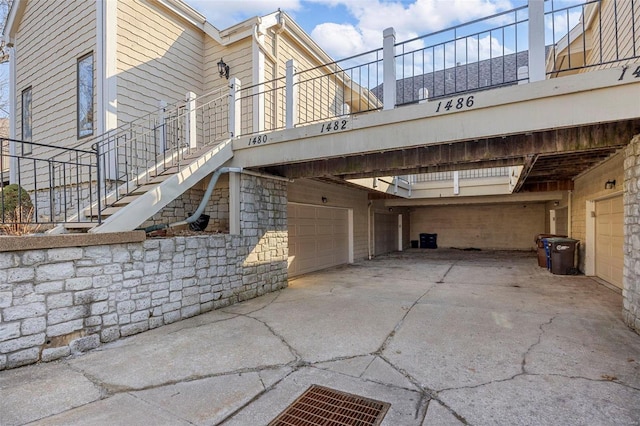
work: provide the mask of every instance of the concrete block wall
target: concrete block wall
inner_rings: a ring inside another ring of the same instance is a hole
[[[623,312],[624,322],[630,327],[640,334],[640,135],[636,135],[625,149],[624,172],[624,184],[625,192],[623,197],[624,209],[624,267],[623,290]]]
[[[0,253],[0,370],[42,361],[50,361],[78,352],[82,352],[112,341],[286,287],[288,244],[286,228],[286,183],[243,175],[241,183],[241,235],[222,234],[152,239],[137,243],[67,247],[7,252]]]
[[[545,221],[546,211],[544,203],[528,203],[524,202],[518,204],[470,205],[458,205],[417,207],[411,211],[410,222],[412,240],[419,240],[419,233],[437,233],[437,243],[439,247],[472,248],[508,250],[531,250],[535,247],[534,240],[536,235],[545,232]]]

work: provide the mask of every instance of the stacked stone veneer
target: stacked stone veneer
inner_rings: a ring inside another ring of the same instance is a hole
[[[624,246],[623,310],[625,322],[636,331],[640,333],[640,135],[636,135],[626,149],[624,165],[624,174],[625,178],[624,185],[624,233],[625,237]]]
[[[20,251],[0,253],[0,370],[36,362],[53,360],[109,342],[285,287],[287,283],[286,183],[242,175],[241,186],[241,235],[206,235],[147,240],[140,243]]]
[[[193,214],[197,209],[204,197],[207,188],[192,188],[170,203],[141,226],[145,227],[162,223],[167,224],[182,221]],[[229,185],[228,174],[224,174],[219,177],[214,190],[208,200],[203,213],[209,215],[210,219],[206,231],[211,232],[221,232],[225,233],[229,231]]]

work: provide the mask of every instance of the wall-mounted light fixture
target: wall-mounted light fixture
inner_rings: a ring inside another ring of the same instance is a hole
[[[608,180],[605,184],[605,189],[614,189],[616,184],[616,180],[614,179],[612,180]]]
[[[220,77],[225,77],[227,80],[229,77],[229,66],[224,62],[222,58],[221,58],[219,62],[217,63]]]
[[[323,196],[322,197],[321,199],[323,204],[326,204],[328,201],[327,197]]]

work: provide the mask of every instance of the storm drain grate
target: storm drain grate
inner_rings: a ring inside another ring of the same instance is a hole
[[[324,387],[312,384],[304,393],[268,425],[271,426],[310,426],[314,425],[331,426],[376,426],[380,424],[390,406],[389,403],[374,400]]]

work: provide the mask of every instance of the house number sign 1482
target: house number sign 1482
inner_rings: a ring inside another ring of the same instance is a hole
[[[347,128],[348,120],[344,119],[340,120],[332,121],[331,122],[325,123],[322,124],[320,133],[326,133],[339,131],[343,130],[347,130]]]

